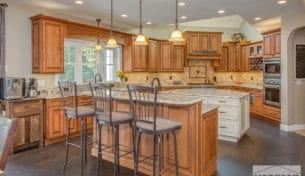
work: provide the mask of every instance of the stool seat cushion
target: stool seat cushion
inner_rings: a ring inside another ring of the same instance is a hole
[[[115,124],[119,124],[128,123],[132,121],[133,121],[133,117],[132,113],[126,112],[116,111],[112,111],[112,123]],[[109,124],[110,122],[110,114],[108,113],[98,113],[98,111],[96,115],[97,117],[98,123],[103,124]]]
[[[68,118],[82,118],[87,117],[94,116],[95,112],[94,114],[94,108],[91,106],[78,106],[77,111],[77,117],[76,116],[76,112],[74,107],[72,108],[69,107],[65,108],[64,107],[66,114],[66,115]]]
[[[156,131],[157,133],[170,132],[180,128],[181,127],[181,123],[178,121],[171,119],[164,118],[158,117],[156,119]],[[148,121],[147,119],[147,122],[143,122],[141,121],[136,122],[136,127],[140,129],[139,130],[146,132],[153,132],[153,119],[151,116]]]

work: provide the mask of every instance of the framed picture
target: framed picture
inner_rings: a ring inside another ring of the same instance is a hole
[[[305,81],[305,44],[296,44],[295,49],[295,79],[304,79]]]

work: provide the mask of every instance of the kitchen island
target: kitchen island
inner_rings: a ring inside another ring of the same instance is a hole
[[[217,126],[218,120],[217,106],[209,106],[209,109],[202,109],[202,102],[203,98],[199,96],[180,95],[176,95],[165,93],[158,94],[158,115],[180,121],[182,125],[181,129],[176,131],[178,145],[179,175],[184,176],[206,176],[211,175],[216,172],[217,164],[216,159],[217,161],[218,130]],[[120,127],[120,135],[119,140],[121,145],[120,149],[131,151],[132,149],[132,136],[130,125],[124,125]],[[113,106],[114,110],[117,110],[130,112],[130,106],[127,92],[121,92],[117,94],[114,92],[113,99],[114,97]],[[152,137],[147,135],[143,134],[141,139],[140,148],[140,160],[146,156],[150,156],[153,152]],[[162,151],[163,157],[173,159],[174,155],[173,140],[171,135],[164,135],[162,141]],[[112,145],[112,129],[108,127],[103,127],[102,134],[102,144]],[[120,165],[133,169],[133,153],[120,157]],[[151,171],[146,170],[152,168],[151,162],[148,161],[140,163],[139,171],[148,175],[151,175]],[[103,150],[103,159],[113,162],[113,150]],[[174,166],[174,160],[164,160],[162,167]],[[172,167],[170,170],[161,175],[174,175],[175,171],[174,167]],[[97,156],[97,146],[93,144],[92,153],[93,156]],[[95,130],[93,134],[97,134]],[[93,136],[96,140],[96,135]]]

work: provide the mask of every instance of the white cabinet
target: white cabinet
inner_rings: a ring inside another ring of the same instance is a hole
[[[245,96],[241,98],[233,98],[211,97],[204,97],[203,105],[204,104],[218,105],[218,137],[219,139],[237,142],[250,126],[249,123],[250,114],[249,109],[250,104],[249,103],[249,96]]]

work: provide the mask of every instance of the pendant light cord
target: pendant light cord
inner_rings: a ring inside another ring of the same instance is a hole
[[[111,31],[110,35],[112,36],[113,34],[112,30],[113,22],[113,0],[111,0]]]
[[[175,28],[178,29],[178,0],[176,0],[176,15]]]
[[[140,34],[142,34],[142,0],[140,0]]]

